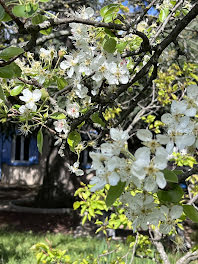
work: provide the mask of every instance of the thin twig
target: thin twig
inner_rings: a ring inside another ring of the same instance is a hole
[[[160,27],[158,28],[156,33],[151,43],[154,43],[156,39],[159,35],[165,28],[165,27],[176,10],[184,1],[185,0],[181,0],[181,1],[177,3],[174,7],[171,12],[164,21],[162,25],[158,26]]]
[[[137,231],[136,238],[135,243],[134,243],[132,251],[132,254],[129,264],[132,264],[135,256],[136,247],[138,242],[139,233]]]
[[[136,25],[140,22],[141,22],[143,18],[149,10],[155,3],[156,1],[157,3],[157,0],[153,0],[149,5],[147,5],[145,9],[144,10],[144,11],[135,22],[136,24]]]
[[[17,17],[13,15],[13,14],[3,0],[0,0],[0,3],[2,7],[3,7],[5,11],[13,20],[17,25],[21,31],[24,30],[24,23]]]

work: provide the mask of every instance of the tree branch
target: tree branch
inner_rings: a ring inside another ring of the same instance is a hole
[[[162,260],[164,264],[170,264],[169,259],[168,261],[168,257],[164,249],[164,247],[162,243],[160,242],[162,235],[157,228],[154,231],[153,229],[154,237],[153,236],[150,229],[149,230],[150,235],[152,243],[154,244],[156,248],[159,253]]]
[[[186,254],[177,261],[176,264],[189,264],[190,262],[195,260],[198,259],[198,250],[197,250],[193,252],[191,252],[191,251]]]
[[[147,63],[134,77],[128,84],[122,85],[121,86],[118,90],[116,94],[114,94],[110,97],[109,101],[114,101],[118,96],[124,92],[132,85],[137,81],[141,79],[149,70],[152,65],[157,63],[160,56],[164,50],[168,47],[170,43],[174,41],[185,27],[198,15],[198,4],[196,4],[191,10],[182,20],[178,21],[176,26],[171,32],[161,43],[157,45],[155,49],[155,53],[153,55]]]
[[[20,33],[22,33],[24,30],[24,23],[17,17],[13,15],[13,14],[7,6],[3,0],[0,0],[0,4],[1,4],[5,11],[13,20],[17,25],[19,28]]]
[[[159,35],[165,28],[170,19],[179,6],[184,2],[184,0],[180,0],[174,7],[171,12],[164,21],[162,25],[160,25],[159,29],[157,29],[156,35],[154,37],[152,41],[153,44],[154,42]]]

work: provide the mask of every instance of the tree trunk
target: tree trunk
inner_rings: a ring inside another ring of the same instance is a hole
[[[61,157],[58,153],[58,148],[54,147],[54,143],[52,139],[48,137],[45,141],[45,143],[48,148],[48,150],[42,155],[46,155],[45,160],[45,166],[43,178],[43,182],[39,190],[34,202],[36,207],[47,208],[56,208],[67,207],[71,208],[75,200],[73,195],[75,191],[80,185],[78,180],[75,175],[71,175],[65,163],[71,164],[74,160],[74,156],[71,152],[67,151],[65,157]]]

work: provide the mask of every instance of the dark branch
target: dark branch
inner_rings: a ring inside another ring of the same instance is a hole
[[[0,0],[0,4],[1,4],[5,11],[13,20],[17,25],[19,28],[20,33],[22,33],[24,30],[24,25],[22,21],[17,17],[13,15],[13,14],[7,6],[3,0]]]

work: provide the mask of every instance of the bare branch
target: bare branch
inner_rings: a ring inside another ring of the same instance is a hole
[[[152,42],[153,44],[159,35],[165,28],[170,19],[179,6],[184,2],[184,0],[180,0],[174,7],[171,12],[164,21],[162,25],[161,24],[157,30],[156,34],[153,39]]]
[[[188,252],[175,263],[177,264],[189,264],[190,262],[195,260],[198,259],[198,250],[197,250],[193,252],[192,251]]]
[[[56,39],[63,36],[67,36],[71,35],[70,31],[68,30],[59,30],[61,31],[54,32],[50,34],[37,39],[36,44],[37,45],[41,45],[47,41],[52,39]]]
[[[146,7],[144,10],[143,14],[140,15],[135,22],[136,26],[139,22],[141,22],[144,17],[149,10],[155,3],[156,2],[158,1],[156,0],[154,0],[147,6]]]
[[[162,235],[157,228],[154,231],[153,229],[154,238],[153,236],[150,229],[149,230],[150,235],[152,243],[154,244],[156,248],[159,253],[162,260],[164,264],[170,264],[169,259],[168,261],[168,257],[166,253],[163,245],[160,241],[162,237]]]

